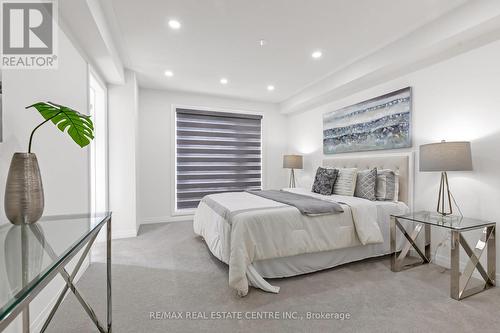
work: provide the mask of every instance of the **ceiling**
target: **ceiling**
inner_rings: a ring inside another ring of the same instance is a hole
[[[146,0],[136,1],[112,0],[112,5],[104,8],[106,16],[114,23],[118,48],[125,65],[136,72],[141,87],[185,91],[272,102],[281,102],[297,94],[305,88],[330,74],[400,38],[462,4],[468,0],[253,0]],[[179,20],[183,26],[178,30],[169,29],[167,21],[172,18]],[[319,59],[312,59],[311,52],[320,49],[324,55]],[[164,75],[165,70],[171,70],[175,75],[169,78]],[[223,86],[219,81],[224,76],[230,82]],[[275,85],[275,91],[267,91],[267,85]],[[267,44],[262,47],[258,43],[263,38]]]

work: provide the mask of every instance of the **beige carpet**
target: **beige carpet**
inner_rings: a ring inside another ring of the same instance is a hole
[[[388,258],[374,259],[302,276],[271,281],[282,288],[280,294],[275,295],[252,289],[247,297],[241,299],[228,286],[228,268],[210,255],[204,243],[194,235],[190,222],[151,225],[141,228],[139,238],[119,240],[113,242],[113,332],[353,332],[500,332],[500,288],[493,289],[459,302],[449,298],[449,273],[432,264],[397,273],[390,272]],[[100,318],[105,319],[105,267],[102,263],[105,254],[103,244],[98,244],[93,256],[98,263],[92,264],[77,285],[95,309]],[[95,328],[71,294],[66,298],[48,331],[53,332],[93,332]],[[213,312],[240,312],[242,316],[249,317],[272,312],[279,316],[287,313],[297,319],[277,320],[228,319],[224,320],[204,319],[193,320],[181,319],[150,320],[150,312],[169,312],[173,311],[200,312],[210,318]],[[306,312],[341,313],[350,313],[350,320],[327,319],[307,320]]]

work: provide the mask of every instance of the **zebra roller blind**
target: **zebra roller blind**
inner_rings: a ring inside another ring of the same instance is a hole
[[[177,109],[176,110],[176,206],[178,210],[196,208],[201,198],[208,194],[258,189],[262,189],[261,124],[262,116],[243,114],[185,109]]]

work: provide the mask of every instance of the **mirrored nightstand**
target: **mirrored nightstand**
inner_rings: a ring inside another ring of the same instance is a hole
[[[496,223],[469,218],[454,216],[442,216],[436,213],[425,211],[421,211],[399,216],[391,216],[390,229],[391,241],[391,270],[397,272],[412,267],[430,262],[430,227],[448,228],[451,232],[451,247],[450,260],[451,264],[450,281],[450,295],[453,299],[460,300],[495,286],[496,268],[496,254],[495,239]],[[473,230],[482,230],[481,235],[474,248],[471,247],[462,234]],[[396,252],[396,236],[398,228],[405,237],[406,242],[400,252]],[[405,259],[412,247],[420,257],[420,262],[405,264]],[[468,260],[463,272],[460,271],[460,251],[461,247],[468,256]],[[416,226],[412,231],[407,231],[399,221],[403,220],[414,222]],[[422,230],[424,230],[424,249],[419,247],[416,241]],[[480,259],[486,249],[486,268],[481,264]],[[476,268],[483,280],[478,280],[472,276]]]

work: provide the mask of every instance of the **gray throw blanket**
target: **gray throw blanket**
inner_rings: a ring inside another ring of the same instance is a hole
[[[325,201],[304,195],[284,191],[272,190],[264,190],[262,191],[245,191],[248,193],[296,207],[303,215],[321,215],[341,213],[345,210],[337,203]]]

